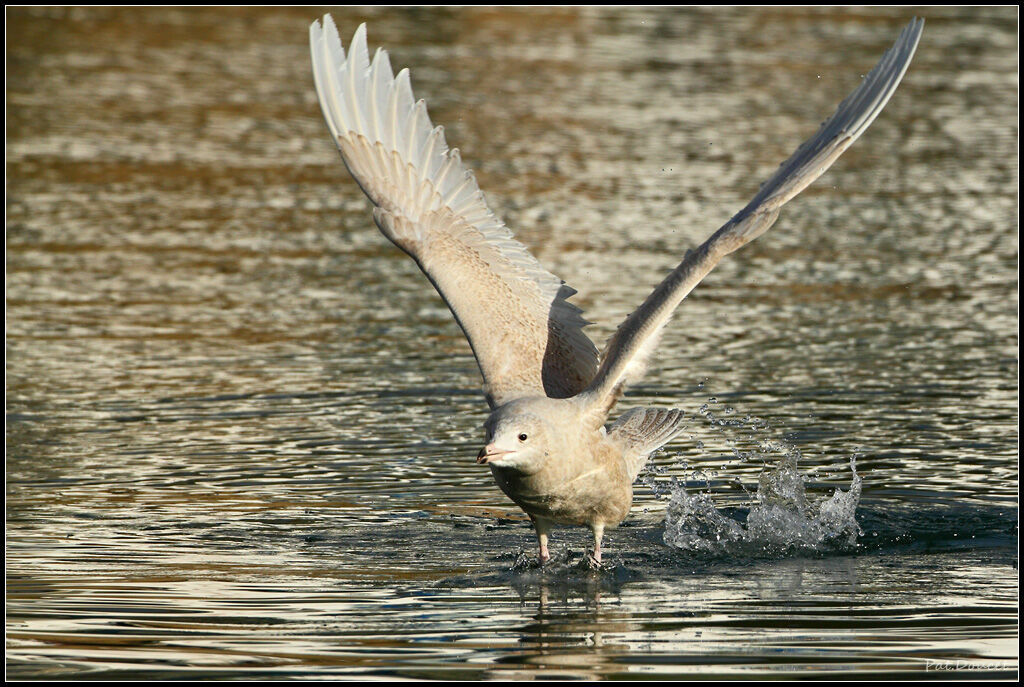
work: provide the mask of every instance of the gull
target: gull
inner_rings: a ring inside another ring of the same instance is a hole
[[[537,533],[540,564],[549,560],[548,536],[554,524],[589,526],[595,545],[587,558],[594,567],[601,567],[603,532],[622,523],[632,506],[632,484],[650,455],[680,433],[683,413],[675,408],[632,408],[606,427],[610,413],[627,385],[642,375],[663,330],[681,301],[726,256],[764,233],[776,220],[781,208],[827,170],[876,118],[899,84],[917,47],[924,21],[915,18],[900,33],[897,40],[830,118],[762,185],[752,200],[696,249],[687,251],[682,261],[618,327],[601,354],[583,330],[582,311],[567,300],[577,292],[542,266],[489,208],[472,172],[463,165],[458,149],[447,147],[443,129],[432,125],[423,100],[414,100],[407,68],[394,75],[387,52],[379,47],[370,59],[364,24],[357,27],[346,54],[331,16],[309,27],[315,87],[326,123],[347,169],[373,205],[373,218],[380,231],[418,264],[450,309],[467,338],[479,367],[490,413],[484,425],[486,440],[475,461],[488,466],[498,487],[529,516]]]

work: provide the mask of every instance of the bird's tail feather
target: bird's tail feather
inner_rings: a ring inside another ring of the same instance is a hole
[[[608,431],[609,438],[622,444],[631,479],[635,479],[651,453],[660,448],[682,431],[683,410],[646,407],[632,409],[621,416],[612,424]]]

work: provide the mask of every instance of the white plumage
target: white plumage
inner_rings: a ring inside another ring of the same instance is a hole
[[[373,217],[383,233],[417,262],[451,309],[470,342],[482,374],[491,413],[486,425],[488,436],[477,462],[489,464],[500,488],[529,514],[537,530],[542,561],[547,559],[547,537],[552,523],[586,524],[595,534],[594,559],[599,562],[602,533],[625,518],[632,500],[631,483],[649,454],[670,440],[680,427],[681,411],[649,408],[630,410],[606,431],[608,416],[626,384],[640,376],[675,308],[722,258],[764,233],[776,221],[781,207],[821,175],[862,134],[885,106],[905,73],[920,38],[924,20],[912,20],[874,68],[828,120],[764,183],[751,201],[699,247],[687,252],[682,262],[619,327],[600,356],[582,328],[588,323],[567,299],[576,292],[545,270],[489,209],[472,173],[463,166],[457,149],[448,149],[442,127],[433,127],[423,102],[414,100],[407,69],[394,76],[386,51],[378,49],[370,60],[364,24],[356,30],[346,56],[330,15],[312,24],[310,34],[314,79],[325,121],[349,171],[374,205]]]
[[[363,24],[357,29],[346,56],[329,14],[321,26],[314,22],[310,34],[314,78],[325,120],[352,176],[375,205],[375,218],[383,233],[416,260],[449,305],[469,339],[481,369],[490,405],[539,393],[561,398],[575,395],[589,382],[597,368],[597,349],[582,330],[587,323],[566,299],[576,292],[545,270],[489,208],[472,173],[464,167],[457,149],[449,150],[441,127],[433,127],[422,101],[414,101],[407,69],[393,77],[387,53],[379,48],[369,60]]]

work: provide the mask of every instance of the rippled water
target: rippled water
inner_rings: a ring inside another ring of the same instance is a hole
[[[7,9],[6,458],[7,676],[18,678],[384,677],[389,678],[1015,676],[1018,668],[1017,18],[1015,8],[930,9],[919,52],[898,92],[868,133],[760,239],[724,263],[687,299],[662,342],[654,369],[621,405],[677,405],[690,416],[687,432],[660,454],[638,484],[633,516],[607,537],[610,569],[597,574],[578,568],[589,534],[571,529],[555,531],[553,564],[535,570],[530,525],[474,462],[485,412],[476,367],[460,331],[413,264],[381,237],[331,145],[316,105],[305,40],[316,11],[299,9]],[[344,34],[367,20],[371,45],[385,45],[475,170],[492,205],[549,269],[574,286],[600,343],[686,250],[726,220],[871,67],[911,14],[900,8],[679,10],[344,9],[333,14]],[[844,536],[805,545],[815,524],[845,524]],[[823,521],[821,504],[838,497],[842,519]],[[741,545],[712,537],[712,524],[740,534]]]

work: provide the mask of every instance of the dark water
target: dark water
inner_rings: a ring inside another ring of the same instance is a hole
[[[1014,677],[1018,669],[1018,300],[1017,9],[927,9],[924,37],[903,85],[868,133],[759,240],[723,264],[686,300],[663,340],[654,369],[620,406],[670,403],[686,410],[691,422],[641,479],[632,516],[607,538],[610,568],[597,574],[576,568],[589,538],[585,531],[557,530],[554,565],[536,571],[529,524],[474,462],[485,414],[476,367],[460,331],[413,264],[379,235],[331,145],[315,102],[306,39],[317,10],[289,9],[7,9],[6,454],[7,676],[17,678],[267,678]],[[904,9],[496,10],[347,9],[333,13],[344,37],[367,20],[371,45],[385,45],[479,177],[491,204],[550,270],[577,288],[600,343],[686,250],[726,220],[871,67],[913,12]],[[840,535],[817,510],[838,490],[849,510]]]

